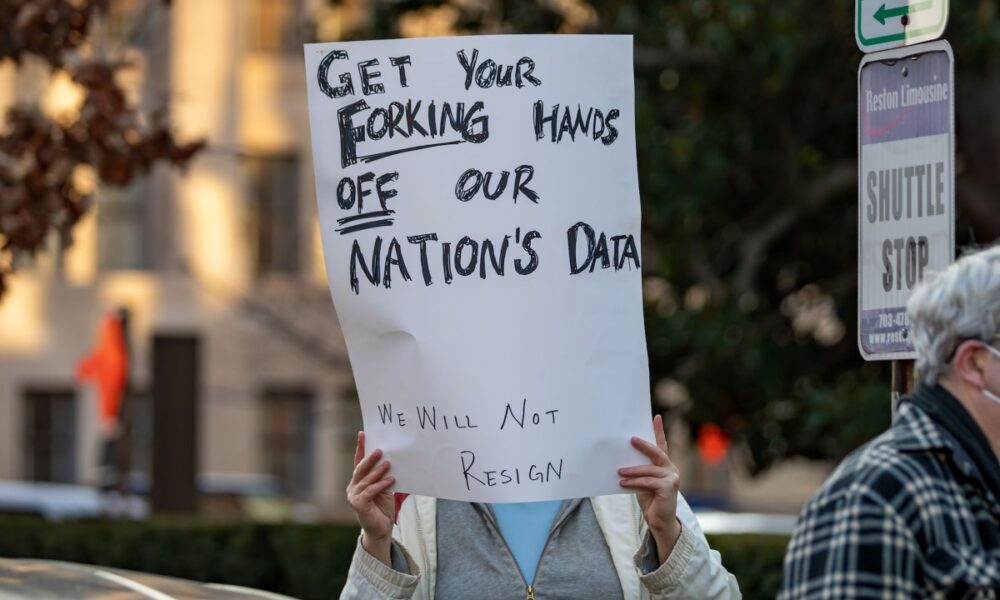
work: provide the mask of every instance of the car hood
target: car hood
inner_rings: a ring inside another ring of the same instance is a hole
[[[74,598],[98,600],[129,600],[133,599],[156,600],[238,600],[293,600],[287,596],[236,586],[208,584],[145,573],[74,563],[40,560],[12,559],[0,559],[0,600],[34,600],[60,598]]]

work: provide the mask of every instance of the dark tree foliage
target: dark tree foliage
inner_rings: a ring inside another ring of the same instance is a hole
[[[119,60],[93,57],[88,51],[88,35],[94,22],[109,10],[109,0],[0,0],[0,61],[9,60],[19,65],[30,57],[43,60],[53,72],[64,69],[83,90],[83,102],[78,115],[69,123],[47,117],[36,105],[16,105],[4,116],[0,140],[0,298],[4,291],[18,255],[32,256],[41,250],[54,231],[65,248],[72,242],[72,228],[89,209],[90,198],[73,177],[79,167],[92,167],[102,183],[121,186],[161,161],[183,166],[203,145],[202,141],[183,144],[175,140],[163,111],[147,115],[130,105],[115,76],[127,64]]]
[[[356,38],[398,36],[397,25],[404,13],[449,4],[460,14],[455,28],[466,33],[541,33],[567,30],[567,6],[585,6],[596,14],[580,32],[634,34],[638,157],[642,198],[646,321],[654,408],[681,411],[695,431],[704,422],[716,422],[741,442],[752,470],[758,472],[787,457],[838,458],[884,429],[889,423],[888,363],[863,363],[856,346],[857,258],[857,71],[861,56],[853,37],[853,2],[738,0],[644,0],[432,2],[376,0],[371,30],[354,32]],[[997,0],[954,3],[947,37],[957,54],[958,244],[993,241],[1000,233],[1000,24]]]

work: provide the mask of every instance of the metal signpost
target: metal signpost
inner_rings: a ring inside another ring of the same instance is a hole
[[[858,72],[859,261],[858,286],[858,347],[865,360],[892,360],[892,402],[893,418],[899,397],[912,389],[915,356],[905,306],[913,289],[929,271],[942,269],[954,260],[954,61],[950,45],[946,41],[932,42],[943,34],[949,17],[949,0],[855,0],[855,37],[859,48],[866,53]]]
[[[905,307],[911,292],[929,271],[942,269],[952,262],[954,251],[954,231],[953,56],[946,40],[866,56],[859,70],[859,312],[858,345],[865,360],[915,359]]]
[[[855,37],[859,48],[865,53],[912,45],[936,39],[942,35],[947,24],[949,13],[948,0],[859,0],[855,0]]]

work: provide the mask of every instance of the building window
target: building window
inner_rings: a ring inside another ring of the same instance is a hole
[[[94,28],[94,40],[101,49],[115,51],[131,45],[141,47],[146,33],[143,22],[145,4],[143,0],[112,0],[109,5],[108,10],[99,21],[98,26]]]
[[[246,3],[248,21],[247,26],[249,49],[256,51],[279,52],[301,52],[302,37],[300,33],[302,14],[300,7],[300,0],[250,0]]]
[[[148,478],[152,475],[152,398],[148,392],[138,391],[133,391],[130,398],[131,402],[131,445],[130,468],[133,473],[141,474]]]
[[[282,157],[252,157],[246,159],[251,207],[253,236],[255,240],[257,273],[261,275],[272,273],[296,274],[299,268],[299,189],[299,164],[296,156]]]
[[[314,457],[313,453],[314,439],[314,397],[310,390],[299,388],[266,389],[262,397],[261,421],[262,427],[262,460],[265,472],[273,476],[279,481],[284,493],[290,496],[304,498],[311,494],[313,486]]]
[[[76,432],[77,422],[75,393],[71,390],[28,390],[24,396],[24,478],[31,481],[74,483],[76,479]]]
[[[144,178],[138,177],[125,187],[101,186],[96,195],[97,216],[98,264],[101,270],[121,269],[144,270],[151,267],[151,230],[149,223],[148,181]]]

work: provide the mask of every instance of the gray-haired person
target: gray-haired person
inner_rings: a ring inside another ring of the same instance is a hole
[[[889,430],[848,457],[804,508],[786,553],[780,599],[848,598],[1000,598],[1000,348],[1000,246],[966,256],[924,282],[909,299],[908,310],[920,382],[913,394],[901,400],[897,419]]]

